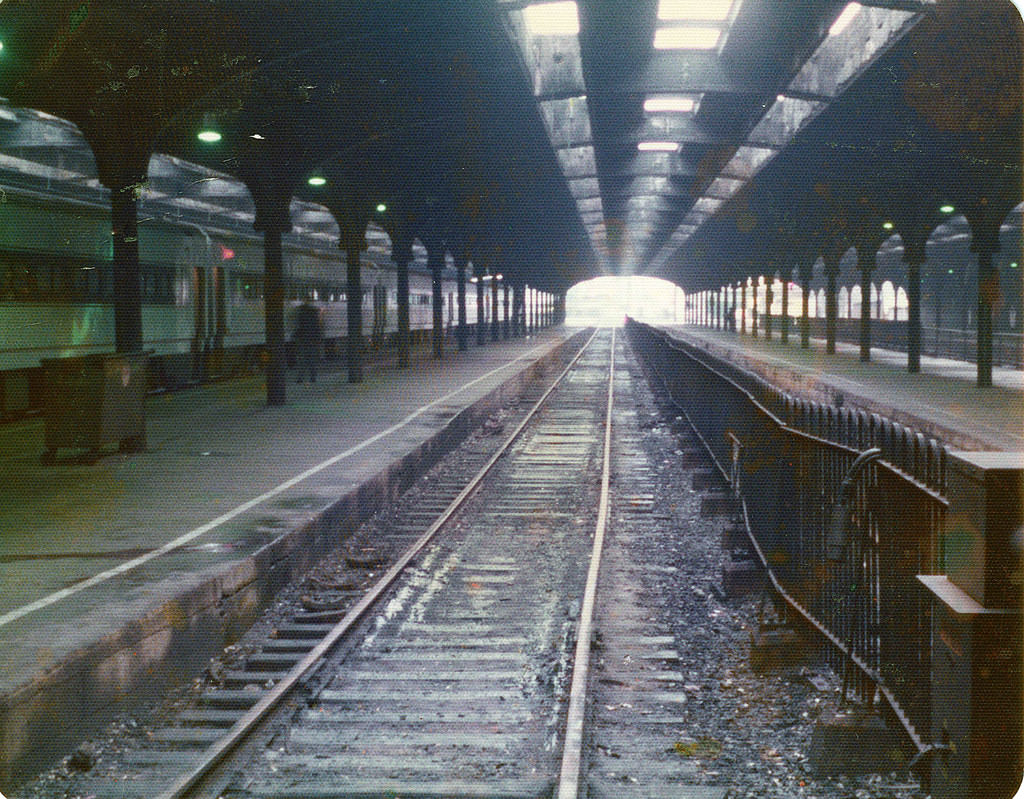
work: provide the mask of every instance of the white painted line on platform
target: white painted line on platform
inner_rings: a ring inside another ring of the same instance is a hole
[[[449,393],[416,410],[400,421],[342,452],[314,466],[256,497],[152,551],[11,611],[0,617],[0,628],[33,612],[72,596],[77,593],[125,573],[156,558],[163,556],[285,491],[306,479],[353,455],[402,428],[435,406],[445,402],[472,386],[523,360],[527,360],[547,345],[542,344],[514,359],[470,381]]]

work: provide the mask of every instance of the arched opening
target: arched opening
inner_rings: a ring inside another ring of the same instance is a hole
[[[901,286],[896,288],[895,303],[895,319],[898,321],[906,321],[908,318],[908,309],[909,303],[907,294],[904,288]]]
[[[887,280],[882,283],[879,295],[879,319],[886,321],[891,321],[895,320],[896,295],[895,287],[891,281]]]
[[[816,305],[817,311],[817,317],[822,318],[826,317],[826,293],[824,287],[817,292],[817,301]]]
[[[849,296],[850,318],[859,319],[862,312],[862,307],[861,286],[855,285],[850,288]]]
[[[849,293],[846,287],[844,286],[838,290],[838,318],[849,318]]]
[[[788,308],[789,316],[793,319],[800,318],[802,306],[803,290],[801,286],[795,282],[790,282],[788,289]]]
[[[570,288],[566,296],[566,325],[582,327],[592,326],[609,327],[621,326],[626,316],[652,324],[683,324],[687,295],[675,284],[663,279],[645,276],[603,276],[579,283]]]

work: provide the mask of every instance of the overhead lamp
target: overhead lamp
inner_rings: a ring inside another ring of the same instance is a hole
[[[653,113],[671,113],[675,112],[686,113],[694,111],[696,104],[695,98],[687,95],[657,95],[648,97],[644,102],[643,106],[644,112]]]
[[[1017,269],[1019,265],[1018,264],[1017,262],[1010,262],[1009,267],[1012,269]]]
[[[386,204],[382,203],[378,203],[376,207],[376,211],[379,213],[383,213],[386,212],[387,208]]]
[[[939,208],[939,211],[944,214],[950,214],[955,211],[955,207],[949,204],[945,204]]]
[[[307,179],[308,185],[318,187],[325,185],[327,181],[324,177],[320,176],[313,176]]]
[[[261,141],[266,139],[265,138],[265,137],[258,133],[254,133],[250,135],[250,138]]]
[[[577,35],[579,31],[578,11],[576,2],[569,2],[557,2],[541,3],[528,6],[523,9],[523,19],[530,34],[537,36]]]
[[[882,224],[882,228],[886,230],[891,230],[894,228],[894,224],[890,221],[887,221]]]
[[[203,116],[200,129],[197,134],[197,138],[204,143],[212,144],[221,141],[222,135],[216,128],[216,122],[214,114],[210,113],[204,113]]]
[[[729,16],[734,0],[660,0],[657,15],[657,19],[665,21],[690,20],[724,22]]]
[[[850,2],[832,24],[829,30],[829,36],[837,36],[843,32],[858,14],[862,8],[861,4],[857,2]]]
[[[658,29],[655,33],[653,44],[654,49],[671,49],[710,50],[717,47],[721,34],[721,29],[715,27],[688,26],[684,27],[668,27]]]
[[[662,141],[644,141],[637,144],[637,149],[642,152],[674,152],[678,151],[680,145],[676,142]]]

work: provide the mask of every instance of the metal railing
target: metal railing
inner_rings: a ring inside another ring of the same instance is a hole
[[[944,497],[946,450],[938,443],[880,416],[798,399],[734,365],[724,363],[653,328],[631,321],[626,328],[634,347],[697,432],[736,493],[751,541],[778,592],[824,638],[834,668],[849,675],[853,696],[866,700],[880,693],[919,751],[925,751],[930,730],[931,604],[915,575],[938,572],[940,536],[948,504]],[[855,461],[869,447],[881,450],[851,473]],[[848,476],[848,485],[839,504],[841,486]]]

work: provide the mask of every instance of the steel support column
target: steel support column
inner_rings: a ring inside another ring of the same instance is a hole
[[[790,325],[789,308],[789,286],[790,280],[785,275],[782,279],[781,313],[780,322],[780,341],[787,344],[789,340]]]
[[[1000,300],[1000,277],[998,269],[994,264],[993,257],[998,248],[998,230],[992,235],[985,236],[974,233],[972,248],[978,256],[977,298],[976,384],[980,387],[990,387],[992,383],[993,357],[993,305]]]
[[[483,346],[486,340],[485,331],[485,302],[484,287],[482,278],[483,276],[482,272],[477,272],[475,276],[475,281],[477,298],[477,308],[476,337],[478,346]]]
[[[747,285],[746,281],[740,281],[740,333],[744,335],[747,333],[747,328],[746,324],[747,316],[747,292],[746,294]]]
[[[455,266],[457,274],[457,311],[458,315],[457,330],[457,345],[459,351],[465,351],[468,346],[467,313],[466,304],[466,275],[467,263],[465,257],[458,257],[455,262]]]
[[[271,406],[282,406],[286,400],[286,371],[284,329],[284,304],[282,234],[292,229],[289,211],[291,192],[286,189],[273,190],[265,185],[257,183],[250,186],[256,205],[254,229],[263,232],[264,262],[264,311],[265,341],[268,358],[265,371],[266,377],[267,404]]]
[[[835,354],[836,344],[837,310],[837,296],[836,281],[838,274],[838,264],[826,260],[825,265],[826,287],[826,354]]]
[[[813,266],[810,268],[800,270],[800,278],[802,282],[802,305],[800,329],[801,348],[805,349],[809,349],[810,331],[809,304],[809,297],[813,272]]]
[[[857,262],[860,275],[861,302],[859,328],[859,358],[861,362],[870,362],[871,355],[871,277],[876,265],[876,252],[863,244],[857,248]]]
[[[490,317],[491,329],[491,337],[492,341],[498,341],[500,336],[499,328],[500,324],[499,309],[499,301],[498,282],[497,275],[493,274],[490,279],[491,289],[491,313]]]
[[[442,272],[445,266],[445,256],[443,248],[439,245],[434,245],[428,249],[428,264],[431,274],[432,300],[432,349],[434,358],[439,359],[443,357],[444,351],[444,332]]]

